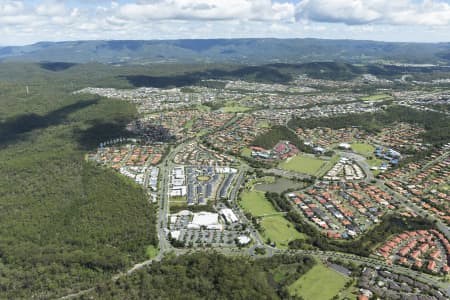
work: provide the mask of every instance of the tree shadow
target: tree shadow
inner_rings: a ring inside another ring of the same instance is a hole
[[[75,136],[78,144],[81,149],[85,151],[94,149],[98,147],[100,143],[110,140],[118,138],[129,138],[134,136],[132,132],[126,130],[126,126],[131,120],[124,120],[118,120],[114,122],[104,122],[94,121],[90,122],[90,127],[85,130],[75,130]]]
[[[135,87],[144,87],[167,88],[191,86],[200,84],[202,80],[210,79],[223,80],[241,79],[259,82],[272,83],[286,83],[292,80],[292,76],[289,74],[283,73],[271,66],[248,66],[230,70],[211,69],[204,71],[193,72],[179,75],[169,76],[158,76],[136,75],[131,75],[119,76],[119,78],[126,80]]]
[[[41,62],[43,63],[39,63],[39,66],[44,69],[50,71],[57,72],[66,70],[78,64],[73,63],[61,62],[60,62]]]
[[[61,124],[66,121],[68,115],[82,109],[98,103],[98,100],[89,100],[87,101],[81,101],[68,105],[42,116],[34,113],[21,115],[8,119],[5,121],[0,123],[0,146],[4,146],[17,141],[27,139],[27,134],[37,129],[42,129]]]

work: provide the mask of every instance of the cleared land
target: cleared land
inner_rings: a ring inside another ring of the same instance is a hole
[[[323,160],[308,156],[301,155],[300,156],[296,156],[286,160],[280,163],[279,167],[284,170],[307,174],[310,175],[314,175],[327,163]]]
[[[369,144],[361,143],[353,143],[355,144],[351,144],[351,149],[356,153],[363,155],[367,157],[369,156],[373,156],[374,150],[375,152],[375,147]]]
[[[241,196],[240,204],[244,210],[244,211],[248,212],[254,216],[260,216],[270,214],[274,214],[278,213],[269,201],[265,197],[263,192],[253,191],[245,191]]]
[[[314,267],[292,284],[288,288],[290,294],[303,297],[305,300],[309,300],[330,299],[338,294],[348,280],[345,276],[333,270],[328,268],[321,263],[317,263]]]
[[[283,216],[279,215],[264,217],[261,221],[261,225],[264,231],[261,235],[268,241],[269,240],[276,243],[276,247],[282,249],[287,249],[290,241],[297,239],[304,239],[306,236],[299,232],[295,229],[293,224],[286,220]]]

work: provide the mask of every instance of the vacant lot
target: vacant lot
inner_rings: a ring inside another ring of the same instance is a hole
[[[314,175],[327,163],[323,160],[319,159],[309,156],[303,155],[299,155],[301,156],[296,156],[286,160],[279,165],[280,168],[288,171],[292,171],[306,174],[310,175]]]
[[[270,239],[271,242],[275,242],[277,248],[284,249],[288,249],[288,243],[293,240],[298,239],[304,239],[305,237],[304,235],[296,230],[293,225],[282,216],[277,214],[276,216],[264,217],[261,221],[261,225],[264,231],[262,235],[267,242]]]
[[[343,275],[333,270],[328,268],[321,263],[315,264],[315,266],[299,279],[289,286],[289,293],[292,295],[300,296],[306,300],[330,299],[336,295],[344,286],[348,279]]]
[[[375,152],[375,147],[371,146],[373,145],[362,143],[353,143],[355,144],[351,144],[351,147],[354,152],[365,156],[367,157],[369,156],[373,156],[374,150]]]
[[[260,216],[268,214],[276,214],[277,212],[270,202],[266,199],[263,192],[253,191],[245,191],[241,196],[241,200],[240,204],[244,211],[248,212],[254,216]]]

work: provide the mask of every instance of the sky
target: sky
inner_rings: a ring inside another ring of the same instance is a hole
[[[279,38],[300,38],[355,39],[410,42],[450,42],[450,0],[112,0],[0,0],[0,45],[23,45],[43,41],[143,39],[218,38],[274,37]]]

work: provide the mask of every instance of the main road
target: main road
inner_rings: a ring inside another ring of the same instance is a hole
[[[174,166],[173,161],[175,154],[182,150],[186,143],[193,139],[188,139],[173,147],[159,165],[160,169],[159,202],[157,228],[159,240],[159,254],[153,258],[136,264],[128,270],[115,275],[110,279],[114,282],[122,277],[128,276],[156,261],[161,261],[167,253],[172,253],[176,255],[181,255],[193,252],[210,251],[221,253],[225,255],[232,255],[249,256],[257,258],[264,257],[269,257],[279,254],[300,254],[313,256],[319,259],[338,258],[345,261],[362,264],[376,268],[381,267],[396,273],[406,275],[428,284],[442,288],[450,298],[450,291],[449,284],[440,281],[436,277],[409,269],[398,265],[390,265],[380,259],[370,257],[362,257],[355,255],[346,253],[329,251],[309,250],[281,250],[267,245],[261,240],[259,235],[247,219],[241,210],[237,210],[240,218],[251,227],[250,233],[255,243],[252,247],[240,249],[224,248],[218,248],[210,250],[200,249],[179,249],[172,247],[167,239],[167,235],[169,208],[169,197],[170,173]],[[360,165],[367,176],[366,180],[370,181],[374,179],[370,171],[370,167],[362,156],[353,153],[345,152],[339,152],[342,156],[350,158],[354,160]],[[230,202],[236,206],[236,200],[238,195],[239,189],[242,185],[247,166],[243,163],[239,169],[239,175],[236,183],[230,194]],[[404,205],[411,208],[420,215],[428,214],[401,195],[388,188],[377,179],[377,184],[385,190],[395,195],[396,198],[401,200]],[[92,292],[96,288],[90,288],[59,298],[62,299],[73,299]],[[437,226],[450,240],[450,233],[447,226],[437,220]],[[265,248],[265,255],[256,255],[256,248]],[[232,125],[239,117],[235,117],[230,122]]]
[[[159,202],[158,221],[157,226],[159,241],[159,247],[160,255],[163,256],[165,252],[169,251],[173,249],[168,240],[167,239],[168,217],[169,213],[169,196],[170,174],[174,166],[172,162],[176,154],[183,149],[183,148],[188,141],[175,146],[169,152],[164,158],[160,165],[161,174],[159,198]]]

